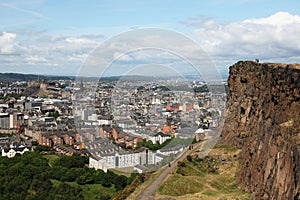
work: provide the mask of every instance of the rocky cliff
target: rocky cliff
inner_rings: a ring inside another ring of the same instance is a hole
[[[278,199],[289,200],[300,198],[300,156],[299,152],[300,144],[300,65],[292,64],[288,65],[269,63],[261,63],[249,61],[241,61],[230,67],[230,75],[228,79],[230,90],[228,95],[227,108],[227,112],[224,126],[221,137],[223,142],[242,149],[240,154],[241,166],[237,179],[245,191],[251,192],[253,199]]]

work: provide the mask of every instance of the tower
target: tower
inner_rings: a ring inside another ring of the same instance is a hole
[[[83,90],[84,87],[82,77],[81,80],[80,87],[80,91],[84,91]]]

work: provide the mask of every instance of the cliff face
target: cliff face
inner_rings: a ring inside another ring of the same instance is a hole
[[[265,63],[260,63],[249,61],[244,62],[239,62],[230,67],[230,75],[228,81],[230,89],[228,96],[227,107],[227,114],[222,133],[222,141],[228,144],[242,149],[240,154],[241,164],[241,168],[237,178],[238,183],[242,185],[243,189],[252,193],[253,199],[298,199],[300,188],[300,156],[299,152],[300,144],[300,65],[289,65]]]

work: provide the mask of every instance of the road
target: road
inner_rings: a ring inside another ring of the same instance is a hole
[[[154,200],[155,198],[155,194],[158,188],[163,182],[167,177],[173,170],[176,166],[178,162],[179,161],[183,161],[187,156],[201,147],[204,143],[202,142],[203,143],[198,143],[193,145],[193,149],[192,150],[186,149],[184,151],[181,155],[180,157],[173,161],[170,167],[168,167],[157,176],[152,183],[143,190],[141,192],[137,197],[137,200]]]

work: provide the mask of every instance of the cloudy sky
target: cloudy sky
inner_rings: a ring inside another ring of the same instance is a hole
[[[264,0],[214,0],[206,1],[198,0],[174,1],[170,0],[134,1],[115,0],[89,1],[79,0],[71,1],[29,0],[25,1],[3,0],[0,3],[0,72],[7,72],[62,75],[76,75],[82,67],[91,61],[90,56],[95,49],[102,48],[92,61],[98,66],[111,61],[115,66],[109,75],[118,74],[119,69],[123,66],[147,66],[152,65],[183,66],[185,62],[180,62],[181,57],[201,57],[205,53],[222,73],[227,71],[228,66],[239,60],[258,58],[261,62],[278,62],[291,63],[300,62],[300,1]],[[168,31],[142,34],[136,34],[134,30],[138,30],[150,27]],[[202,50],[200,54],[186,41],[181,36],[185,36],[189,40],[197,43]],[[139,43],[142,48],[153,47],[157,49],[138,51]],[[88,69],[86,75],[94,75],[94,71]],[[174,31],[173,38],[169,40],[169,31]],[[125,37],[119,37],[122,33]]]

